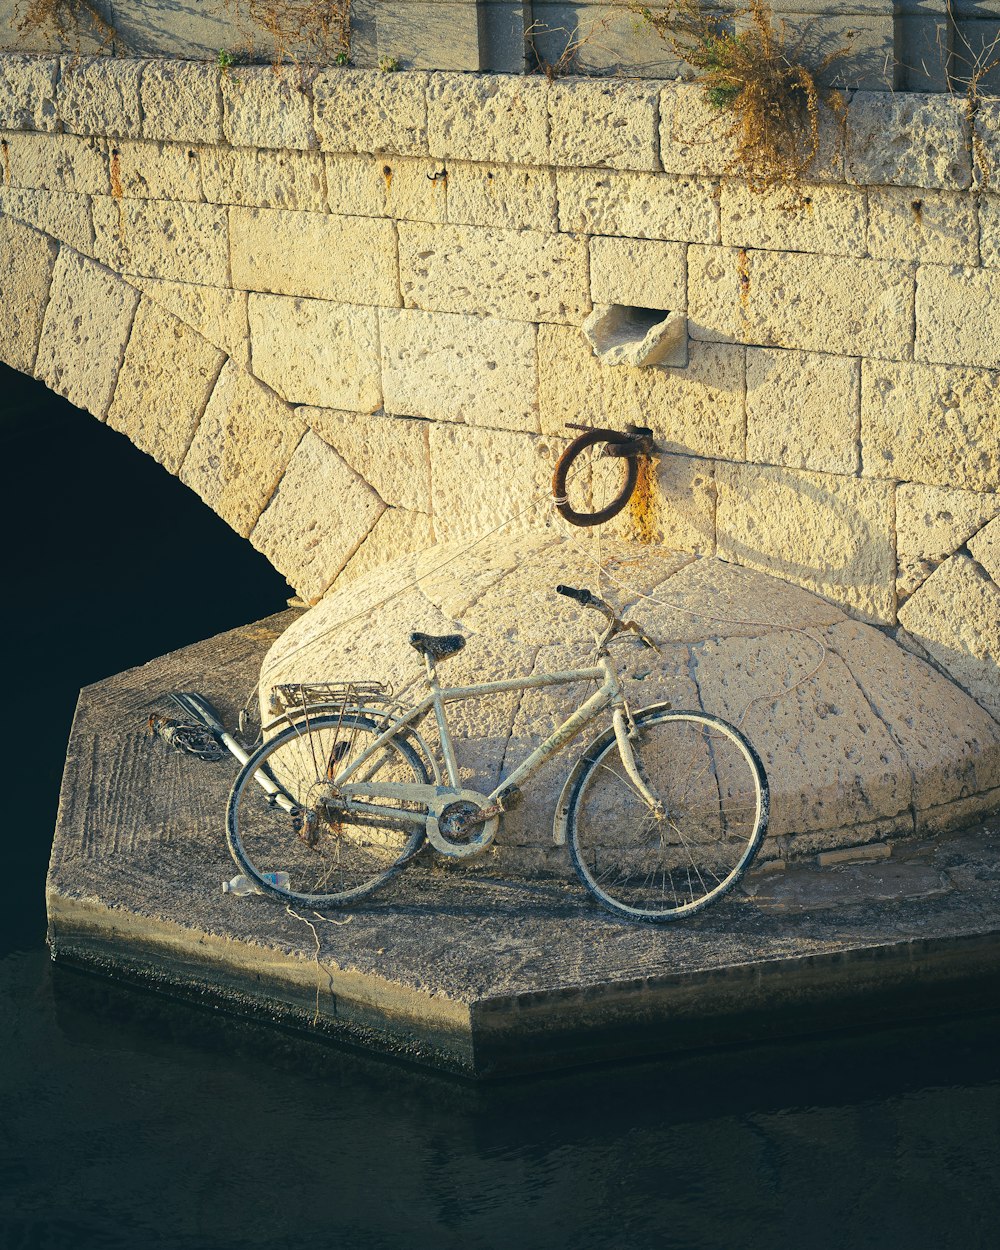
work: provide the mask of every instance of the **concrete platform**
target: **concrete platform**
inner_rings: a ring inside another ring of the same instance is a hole
[[[145,730],[150,712],[167,710],[161,695],[175,688],[201,689],[231,721],[256,681],[264,654],[296,615],[286,613],[185,649],[83,690],[72,731],[47,891],[52,957],[170,994],[469,1075],[489,1076],[612,1059],[988,1006],[1000,979],[1000,826],[994,821],[930,840],[891,839],[853,854],[883,857],[821,868],[814,862],[748,876],[745,890],[691,921],[662,929],[622,924],[596,908],[576,881],[503,880],[487,872],[417,863],[365,906],[344,914],[294,916],[268,898],[222,895],[219,884],[235,872],[224,843],[224,809],[235,767],[175,755]]]

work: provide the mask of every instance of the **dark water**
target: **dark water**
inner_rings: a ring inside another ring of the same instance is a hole
[[[207,1012],[161,1002],[70,973],[53,974],[44,949],[43,880],[65,739],[78,686],[188,642],[281,608],[287,591],[280,579],[182,486],[112,432],[5,370],[0,385],[6,578],[4,902],[0,952],[0,1247],[333,1247],[362,1250],[705,1247],[992,1247],[1000,1243],[1000,1083],[997,1078],[997,1013],[864,1034],[793,1042],[479,1088],[239,1025]]]

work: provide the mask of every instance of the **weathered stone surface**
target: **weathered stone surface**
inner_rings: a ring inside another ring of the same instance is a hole
[[[720,234],[718,193],[716,185],[705,179],[643,173],[626,173],[583,170],[558,170],[556,174],[560,230],[570,232],[710,243],[719,242]]]
[[[979,256],[954,258],[948,257],[942,258],[943,262],[973,266],[979,261],[985,266],[992,267],[1000,266],[1000,195],[984,193],[979,196]],[[930,262],[937,259],[933,256],[927,256],[925,261]]]
[[[293,68],[276,69],[243,66],[233,68],[219,77],[223,106],[223,131],[225,139],[234,146],[294,150],[304,150],[317,147],[313,124],[312,101],[302,78]]]
[[[1000,488],[1000,457],[995,430],[1000,374],[981,370],[910,364],[864,362],[862,368],[862,452],[865,475],[991,492]]]
[[[747,353],[747,458],[753,461],[833,473],[854,474],[859,468],[860,361],[854,359],[792,351],[749,349]]]
[[[245,148],[210,147],[200,150],[201,175],[204,198],[211,203],[317,211],[325,211],[323,160],[319,153]]]
[[[447,170],[447,220],[453,224],[468,224],[504,229],[527,229],[554,232],[557,227],[556,171],[525,166],[448,161]]]
[[[659,84],[582,78],[575,80],[557,80],[551,84],[548,96],[551,163],[558,166],[577,166],[645,171],[659,171]]]
[[[721,186],[721,217],[722,243],[731,246],[861,257],[867,252],[865,192],[845,186],[797,184],[752,191],[737,179],[726,179]]]
[[[109,152],[112,192],[117,197],[171,201],[200,201],[202,197],[201,171],[198,151],[188,146],[170,143],[121,141]]]
[[[0,187],[0,212],[50,235],[78,251],[89,254],[93,251],[94,233],[90,218],[90,201],[88,197],[68,193],[53,194],[43,190],[11,189]]]
[[[609,412],[623,425],[631,422],[653,428],[655,445],[663,452],[742,460],[745,448],[745,351],[740,347],[692,342],[686,367],[602,368],[578,331],[568,327],[540,326],[538,343],[540,419],[543,432],[569,437],[566,421],[607,427]]]
[[[373,572],[402,555],[422,551],[434,543],[433,521],[430,516],[420,512],[410,512],[397,507],[388,507],[339,574],[331,590],[337,590],[365,575]]]
[[[365,415],[313,407],[300,407],[296,412],[325,442],[334,447],[351,468],[375,490],[384,502],[401,515],[431,512],[430,466],[427,422],[377,414]]]
[[[51,388],[103,421],[107,412],[139,299],[138,292],[100,265],[63,247],[55,263],[50,298],[45,314],[34,374]]]
[[[319,72],[312,84],[316,133],[320,147],[327,152],[387,153],[399,155],[421,155],[427,152],[427,109],[425,97],[428,75],[419,73],[389,74],[371,70],[331,69]]]
[[[240,535],[247,537],[270,500],[305,428],[287,404],[231,360],[224,366],[180,470],[180,479],[193,490]]]
[[[1000,517],[983,527],[969,542],[969,550],[974,559],[981,565],[994,583],[1000,586]],[[1000,510],[1000,506],[994,497],[992,505],[995,510]]]
[[[911,356],[914,280],[912,266],[898,262],[693,246],[689,248],[688,306],[689,332],[693,338],[709,341],[728,341],[894,359]]]
[[[216,65],[190,60],[159,59],[148,62],[143,71],[140,86],[140,100],[142,108],[142,135],[147,139],[189,144],[215,144],[223,141],[220,72]]]
[[[1000,100],[980,96],[973,121],[973,156],[975,181],[978,186],[996,191],[1000,186]]]
[[[430,159],[390,156],[379,157],[344,155],[327,155],[326,160],[327,195],[330,212],[341,214],[423,221],[445,221],[447,217],[447,200],[450,176],[441,163]]]
[[[381,405],[377,315],[374,309],[313,299],[253,294],[249,297],[249,314],[252,372],[290,402],[371,413]]]
[[[211,205],[154,200],[123,201],[96,196],[92,202],[95,237],[94,250],[97,258],[118,272],[205,285],[227,286],[229,270],[226,211]]]
[[[501,428],[533,431],[538,430],[535,326],[483,317],[412,311],[382,310],[380,317],[384,404],[387,412]]]
[[[982,572],[974,561],[963,555],[955,555],[944,563],[921,585],[900,610],[900,623],[945,671],[996,719],[1000,716],[1000,588]]]
[[[57,245],[45,235],[7,217],[0,216],[0,355],[6,364],[29,375],[33,370],[54,265],[58,251]]]
[[[956,95],[907,93],[896,95],[883,92],[858,92],[852,97],[847,116],[847,178],[859,184],[887,184],[923,188],[968,188],[971,183],[971,142],[964,100]]]
[[[385,507],[374,493],[315,432],[309,430],[296,448],[275,494],[250,533],[250,542],[267,556],[306,601],[313,602],[322,595],[364,539]]]
[[[26,189],[38,189],[79,194],[109,194],[108,144],[103,140],[80,136],[7,131],[0,135],[3,145],[3,181],[7,186]]]
[[[241,363],[248,361],[249,339],[247,312],[247,296],[245,292],[234,292],[224,288],[130,276],[130,283],[136,286],[148,297],[189,325],[210,342]]]
[[[551,523],[551,476],[554,467],[549,446],[536,436],[518,432],[476,428],[441,422],[430,426],[433,516],[438,540],[447,542],[477,538],[501,525],[504,536],[540,529]]]
[[[687,322],[684,313],[667,313],[663,310],[617,304],[597,304],[582,325],[582,332],[603,366],[620,366],[649,367],[655,365],[684,367],[688,360]]]
[[[187,325],[146,298],[139,305],[106,422],[173,473],[177,474],[225,359],[221,352]]]
[[[868,188],[868,241],[870,254],[875,258],[919,261],[926,264],[949,264],[974,265],[978,264],[976,213],[975,203],[970,195],[956,192],[905,188],[884,186]]]
[[[402,70],[478,71],[483,68],[480,41],[480,14],[464,0],[399,0],[393,6],[379,6],[376,21],[379,59],[388,58],[397,61]]]
[[[686,249],[685,244],[623,238],[595,237],[590,242],[591,295],[595,303],[619,304],[671,311],[686,309]]]
[[[70,133],[116,138],[140,137],[142,112],[140,103],[139,84],[145,63],[137,60],[119,60],[109,57],[67,57],[62,58],[57,97],[58,116],[63,128]]]
[[[590,308],[586,241],[577,238],[526,231],[518,232],[469,227],[401,223],[399,227],[400,280],[404,306],[433,311],[469,313],[514,320],[580,323]]]
[[[235,288],[372,305],[399,306],[395,233],[391,222],[284,210],[233,208],[230,215],[232,283]]]
[[[892,525],[892,487],[855,478],[746,465],[718,464],[716,474],[718,490],[717,539],[720,557],[784,578],[846,606],[863,617],[880,622],[895,621],[895,556]]]
[[[6,52],[0,60],[0,127],[11,130],[55,131],[59,125],[56,105],[57,84],[59,80],[60,64],[58,58],[23,55]]]
[[[952,554],[1000,512],[1000,497],[994,492],[982,493],[939,486],[903,483],[896,490],[896,529],[897,549],[900,559],[919,559],[932,562],[932,567]]]
[[[655,457],[646,467],[640,466],[640,475],[636,490],[624,511],[608,524],[609,532],[621,539],[646,545],[653,544],[668,551],[712,555],[715,549],[715,466],[711,461],[684,456],[663,454]],[[595,466],[595,472],[607,472],[612,461]]]
[[[921,264],[917,274],[915,359],[954,365],[978,365],[990,368],[1000,367],[1000,330],[993,314],[1000,291],[1000,272],[994,269],[974,269]]]
[[[429,150],[432,155],[462,160],[542,165],[549,163],[547,102],[550,84],[543,78],[485,75],[473,79],[465,76],[441,74],[430,79],[427,95],[427,125]]]

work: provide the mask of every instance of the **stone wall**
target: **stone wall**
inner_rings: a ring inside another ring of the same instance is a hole
[[[648,508],[610,527],[618,534],[732,561],[807,587],[928,654],[1000,716],[999,338],[992,309],[1000,287],[1000,101],[984,101],[972,124],[959,97],[855,92],[843,126],[827,118],[822,161],[808,185],[751,194],[695,89],[681,84],[333,70],[306,75],[182,62],[4,56],[0,61],[0,354],[117,429],[175,473],[275,564],[308,601],[394,555],[439,541],[472,539],[517,514],[522,530],[551,525],[547,483],[570,422],[650,425],[660,452]],[[594,302],[657,308],[687,317],[686,364],[645,368],[600,365],[579,330]]]

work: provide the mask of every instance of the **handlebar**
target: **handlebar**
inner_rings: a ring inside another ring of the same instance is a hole
[[[556,592],[574,600],[583,606],[594,608],[607,618],[608,625],[598,644],[601,649],[617,634],[624,632],[635,632],[642,644],[656,651],[660,649],[641,630],[635,621],[624,621],[617,617],[611,606],[585,588],[576,588],[562,584],[555,586]]]

